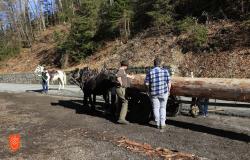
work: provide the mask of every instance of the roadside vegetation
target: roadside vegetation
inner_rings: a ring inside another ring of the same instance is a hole
[[[2,15],[0,19],[0,34],[2,38],[0,40],[0,61],[16,55],[20,52],[21,48],[31,48],[39,39],[41,33],[54,26],[61,25],[65,25],[69,27],[69,32],[62,32],[54,31],[53,38],[57,46],[55,50],[57,55],[59,54],[60,67],[66,67],[77,63],[91,55],[109,41],[119,40],[122,44],[126,44],[131,39],[143,32],[148,31],[154,35],[173,35],[178,36],[178,43],[183,53],[191,52],[198,53],[208,53],[214,51],[230,50],[233,46],[244,47],[249,47],[250,21],[250,4],[248,0],[223,0],[219,1],[215,0],[174,0],[94,0],[56,0],[53,4],[48,1],[42,1],[26,0],[22,1],[18,0],[3,0],[0,4],[0,12]],[[215,35],[208,32],[212,29],[210,24],[218,21],[225,21],[229,23],[237,23],[240,29],[224,26],[219,29]]]

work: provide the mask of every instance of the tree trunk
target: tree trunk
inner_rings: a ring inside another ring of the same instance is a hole
[[[243,15],[244,13],[244,0],[241,0],[241,11]]]
[[[60,13],[61,12],[63,12],[63,8],[62,1],[60,0],[58,0],[58,5]]]
[[[43,7],[43,3],[41,1],[37,1],[39,2],[40,16],[40,21],[42,26],[40,27],[44,30],[46,30],[45,20],[44,16]]]
[[[69,57],[69,53],[67,53],[63,55],[62,58],[62,63],[61,67],[64,69],[68,67]]]
[[[239,101],[250,102],[250,79],[237,79],[215,78],[196,78],[176,77],[172,77],[172,83],[171,94],[178,96],[199,97],[204,97],[224,100]],[[132,88],[136,88],[142,91],[146,91],[146,88],[144,84],[145,75],[136,75],[134,80],[131,80],[131,86]]]
[[[75,8],[73,0],[71,5],[72,7],[72,14],[74,17],[75,13]]]
[[[13,6],[13,2],[12,4],[11,0],[8,4],[9,12],[9,19],[11,26],[14,26],[9,28],[12,28],[12,33],[15,34],[16,34],[16,37],[17,35],[19,42],[24,34],[22,34],[20,30],[22,29],[21,25],[20,27],[18,21],[19,17],[18,17],[16,13],[15,15],[15,10]]]
[[[4,28],[2,23],[0,26],[1,31],[3,34],[4,36],[5,34]]]
[[[110,5],[111,7],[114,3],[114,0],[109,0],[110,1]]]
[[[28,0],[26,0],[25,3],[25,14],[26,24],[28,29],[29,35],[29,40],[30,38],[32,42],[35,38],[33,31],[32,24],[31,25],[31,20],[30,13]]]

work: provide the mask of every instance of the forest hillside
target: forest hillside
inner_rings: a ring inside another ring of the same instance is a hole
[[[164,60],[164,64],[175,69],[177,74],[181,76],[190,76],[190,72],[194,72],[195,77],[204,77],[250,78],[250,4],[248,0],[224,0],[220,1],[212,0],[132,0],[72,0],[40,1],[38,2],[29,0],[21,1],[16,0],[10,1],[4,0],[0,5],[0,33],[1,37],[0,42],[0,73],[32,72],[38,64],[45,65],[50,68],[60,68],[66,70],[71,70],[77,67],[80,68],[86,66],[93,68],[101,69],[105,63],[110,68],[118,67],[121,60],[126,59],[130,60],[130,65],[140,67],[152,66],[152,61],[156,56],[160,57]]]

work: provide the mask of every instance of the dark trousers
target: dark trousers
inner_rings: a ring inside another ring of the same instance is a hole
[[[48,91],[48,82],[44,80],[42,82],[43,92],[47,93]]]
[[[203,115],[207,115],[208,113],[208,107],[209,99],[205,98],[201,100],[203,101],[201,103],[202,107],[202,113]]]

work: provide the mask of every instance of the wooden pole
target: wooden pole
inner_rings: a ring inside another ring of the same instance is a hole
[[[172,83],[171,94],[174,95],[178,96],[199,97],[203,97],[217,99],[225,100],[236,101],[250,102],[250,79],[236,79],[214,78],[198,78],[176,77],[172,77]],[[131,86],[132,88],[136,88],[142,91],[146,91],[146,88],[144,84],[145,75],[135,75],[135,79],[131,81]]]

